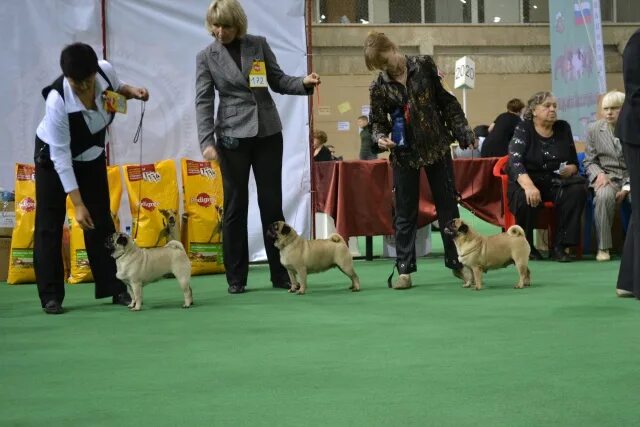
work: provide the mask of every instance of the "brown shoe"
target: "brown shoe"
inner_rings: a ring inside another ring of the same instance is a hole
[[[392,289],[401,290],[407,289],[411,288],[412,284],[411,277],[409,274],[400,274],[398,278],[398,279]]]

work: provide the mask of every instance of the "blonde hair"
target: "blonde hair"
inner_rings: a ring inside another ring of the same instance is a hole
[[[321,130],[315,130],[313,133],[313,137],[314,139],[318,139],[321,143],[321,144],[325,144],[327,142],[328,138],[327,133]]]
[[[602,109],[607,108],[619,108],[623,105],[625,98],[625,94],[619,91],[614,90],[607,93],[604,96],[601,103]]]
[[[526,109],[523,115],[524,120],[533,120],[533,112],[537,106],[543,104],[546,99],[553,96],[552,92],[545,91],[541,91],[536,93],[528,100]]]
[[[373,30],[369,32],[364,44],[364,54],[366,67],[370,70],[380,69],[380,65],[385,61],[381,58],[381,54],[385,53],[391,50],[397,50],[397,45],[390,40],[385,34]]]
[[[237,32],[237,37],[246,36],[248,24],[246,15],[238,0],[213,0],[210,4],[207,11],[205,22],[205,27],[209,34],[215,37],[213,30],[214,25],[234,27]]]

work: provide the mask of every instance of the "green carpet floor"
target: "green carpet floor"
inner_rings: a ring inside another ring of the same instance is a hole
[[[9,286],[0,283],[0,426],[550,426],[639,426],[640,372],[638,368],[640,309],[638,300],[615,298],[614,289],[619,262],[597,263],[591,259],[567,264],[544,261],[531,263],[533,287],[522,290],[512,289],[518,277],[513,267],[486,274],[484,291],[464,290],[436,254],[419,260],[414,289],[402,291],[387,290],[386,283],[392,260],[356,261],[363,288],[359,294],[347,291],[348,280],[337,270],[311,276],[308,295],[298,296],[269,288],[267,266],[252,266],[248,293],[228,296],[223,275],[193,278],[195,307],[181,310],[181,292],[174,280],[164,280],[145,288],[145,309],[137,314],[93,298],[93,285],[67,286],[66,314],[52,317],[41,312],[33,285]],[[491,229],[475,220],[476,227],[485,230]]]

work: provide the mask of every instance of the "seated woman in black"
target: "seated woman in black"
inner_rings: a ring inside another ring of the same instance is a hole
[[[313,156],[314,161],[330,161],[335,160],[329,148],[325,145],[327,141],[327,133],[321,130],[313,131],[313,147],[314,151]]]
[[[508,149],[509,143],[513,136],[515,128],[521,121],[520,115],[524,107],[524,103],[519,98],[513,98],[507,104],[507,112],[501,113],[489,127],[489,133],[483,142],[481,152],[481,157],[502,157],[508,154]]]
[[[557,99],[549,92],[538,92],[529,100],[524,119],[517,127],[509,146],[509,183],[508,192],[509,208],[516,218],[516,223],[524,228],[528,242],[531,246],[531,259],[541,259],[541,255],[533,246],[533,231],[539,210],[543,207],[543,201],[554,201],[557,229],[555,247],[550,251],[550,255],[562,263],[570,261],[564,249],[579,244],[580,221],[587,193],[586,181],[578,175],[578,161],[572,133],[568,123],[557,119]]]

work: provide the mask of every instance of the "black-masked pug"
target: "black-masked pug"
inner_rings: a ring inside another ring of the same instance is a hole
[[[190,284],[191,272],[191,264],[183,246],[179,241],[173,240],[167,243],[164,247],[154,248],[139,248],[130,236],[124,233],[113,233],[107,240],[106,245],[111,251],[111,256],[115,259],[117,270],[116,277],[124,282],[127,286],[132,300],[129,308],[134,311],[138,311],[142,308],[143,299],[142,290],[143,286],[160,278],[169,273],[173,274],[178,281],[183,292],[184,300],[183,308],[190,308],[193,302]]]
[[[307,274],[321,272],[336,267],[352,280],[350,289],[355,292],[360,290],[360,284],[359,279],[353,268],[353,259],[348,247],[342,237],[337,234],[331,235],[328,239],[308,240],[301,238],[294,229],[283,221],[274,222],[269,228],[267,235],[274,240],[274,245],[280,250],[280,260],[283,266],[287,269],[291,283],[290,291],[299,294],[305,294],[307,287]]]
[[[467,224],[462,220],[457,218],[450,221],[445,227],[444,232],[453,238],[458,254],[458,258],[465,268],[470,269],[473,273],[473,282],[469,279],[463,286],[469,288],[472,284],[476,290],[482,289],[482,274],[488,270],[502,268],[514,263],[519,274],[519,280],[514,287],[519,289],[530,285],[530,272],[528,265],[530,250],[530,246],[521,227],[516,225],[510,227],[506,232],[491,236],[484,236],[477,233]]]

